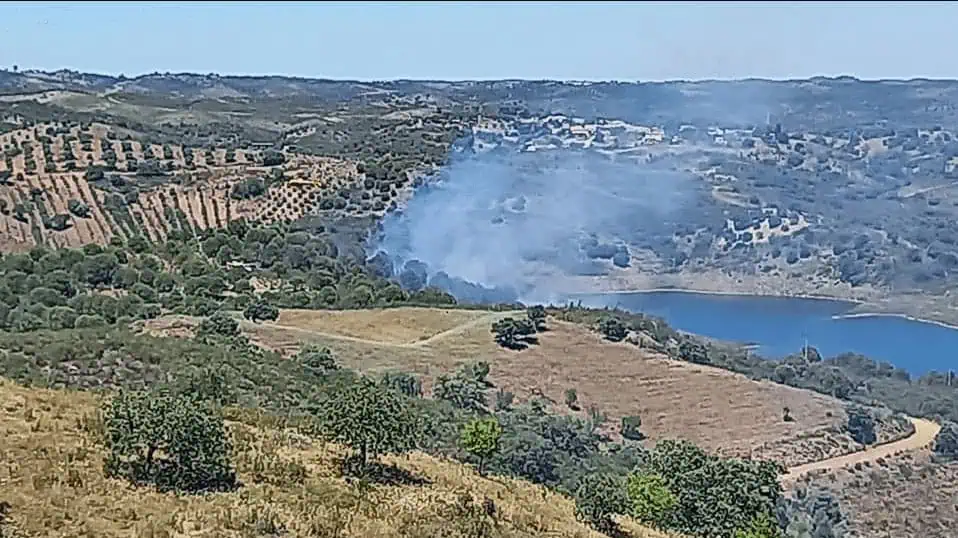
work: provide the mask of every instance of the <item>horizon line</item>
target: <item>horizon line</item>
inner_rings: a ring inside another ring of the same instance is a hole
[[[0,68],[0,72],[15,75],[55,75],[59,73],[70,73],[120,79],[131,81],[149,77],[164,76],[195,76],[195,77],[260,79],[265,78],[318,81],[372,83],[396,82],[439,83],[528,82],[549,83],[612,84],[658,84],[681,83],[738,82],[798,82],[818,80],[850,80],[860,82],[958,82],[958,78],[908,77],[861,78],[850,74],[818,74],[810,76],[781,78],[756,76],[658,79],[577,78],[508,77],[444,78],[423,78],[407,77],[385,78],[346,78],[280,73],[228,73],[189,71],[154,71],[131,75],[98,71],[83,71],[75,68],[63,67],[51,70],[41,68],[13,69],[5,66]]]

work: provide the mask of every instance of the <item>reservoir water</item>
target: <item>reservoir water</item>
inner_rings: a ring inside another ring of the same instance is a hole
[[[855,305],[846,302],[826,300],[706,294],[665,291],[661,292],[577,296],[585,306],[617,306],[624,310],[644,313],[663,318],[676,329],[724,340],[757,344],[757,352],[767,357],[776,358],[800,351],[805,338],[826,358],[845,352],[855,352],[880,361],[887,361],[916,375],[933,370],[943,371],[958,369],[958,330],[935,324],[897,317],[877,316],[843,318]]]

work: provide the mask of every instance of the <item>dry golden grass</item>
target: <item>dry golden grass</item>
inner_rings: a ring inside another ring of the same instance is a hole
[[[422,375],[427,392],[437,374],[450,372],[463,363],[482,359],[491,363],[490,379],[497,387],[514,392],[519,400],[545,396],[553,402],[554,411],[572,413],[564,404],[564,390],[576,388],[582,410],[593,404],[608,415],[612,434],[622,416],[636,414],[643,419],[642,431],[653,441],[666,438],[684,438],[721,453],[774,457],[792,465],[843,454],[856,448],[835,437],[831,430],[846,421],[841,401],[815,393],[768,382],[758,382],[725,370],[668,359],[630,344],[606,342],[583,326],[550,320],[551,330],[541,335],[540,344],[519,352],[506,350],[494,344],[490,331],[492,318],[509,314],[469,312],[472,316],[485,315],[443,332],[418,345],[390,344],[383,335],[394,334],[408,323],[402,318],[413,309],[398,309],[394,311],[297,312],[293,315],[282,314],[279,325],[243,323],[242,327],[256,343],[290,354],[307,342],[329,347],[343,365],[365,371],[404,370]],[[350,336],[332,337],[325,321],[334,318],[340,326],[363,327],[371,318],[380,323],[367,333],[354,329],[351,334],[363,334],[369,341]],[[443,312],[414,309],[420,323],[431,324],[436,332]],[[795,422],[785,422],[782,418],[782,407],[789,407]],[[400,328],[390,329],[387,324],[396,323]]]
[[[150,488],[134,488],[122,481],[105,478],[102,471],[103,449],[94,442],[90,425],[95,423],[96,396],[89,393],[28,389],[0,379],[0,502],[10,503],[10,516],[17,531],[31,537],[206,537],[309,536],[376,537],[473,536],[476,528],[485,528],[490,536],[517,537],[549,536],[586,537],[600,536],[574,520],[571,500],[526,482],[498,477],[484,478],[465,466],[420,454],[386,459],[426,482],[420,485],[359,487],[342,479],[337,471],[342,448],[315,442],[291,432],[230,423],[236,446],[235,461],[244,486],[235,492],[196,496],[160,493]],[[666,538],[662,534],[624,520],[623,525],[635,538]],[[496,507],[495,522],[480,510],[484,499],[492,499]]]
[[[404,308],[377,309],[354,311],[283,310],[277,323],[281,325],[297,327],[302,329],[394,344],[410,344],[418,342],[471,321],[487,316],[486,312],[464,310],[402,307]]]

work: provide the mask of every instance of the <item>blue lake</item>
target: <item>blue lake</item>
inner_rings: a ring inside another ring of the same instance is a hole
[[[943,371],[958,369],[958,330],[934,324],[887,316],[847,318],[833,318],[849,312],[855,305],[839,301],[787,298],[717,295],[665,291],[661,292],[579,296],[585,306],[617,306],[624,310],[644,313],[663,318],[676,329],[724,340],[757,344],[757,353],[776,358],[800,351],[805,338],[827,358],[845,352],[856,352],[876,360],[887,361],[914,374],[921,374],[933,370]]]

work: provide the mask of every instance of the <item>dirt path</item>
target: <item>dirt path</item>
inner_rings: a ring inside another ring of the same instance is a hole
[[[811,472],[821,470],[835,470],[850,466],[855,464],[874,461],[880,458],[891,456],[898,452],[918,450],[927,446],[934,440],[941,428],[939,424],[923,419],[909,417],[916,430],[908,437],[887,443],[873,446],[858,452],[805,464],[790,468],[782,478],[782,483],[790,483]]]
[[[425,346],[456,334],[459,334],[480,325],[492,323],[501,317],[522,313],[518,312],[496,312],[485,315],[461,324],[418,341],[395,343],[325,332],[272,322],[268,322],[267,326],[331,339],[389,348],[413,348]],[[238,319],[242,328],[253,328],[259,326],[246,320]]]
[[[931,444],[941,429],[940,425],[930,420],[908,417],[916,429],[910,436],[887,443],[872,446],[862,451],[817,461],[789,468],[787,473],[781,478],[782,484],[788,484],[811,472],[823,470],[837,470],[859,463],[872,462],[881,458],[892,456],[896,453],[922,449]],[[490,324],[500,318],[521,313],[522,312],[493,312],[435,334],[425,339],[412,342],[394,343],[330,333],[270,322],[269,326],[319,337],[389,348],[415,348],[429,345],[443,339],[466,331],[479,325]],[[239,319],[241,326],[255,326],[251,322]]]

